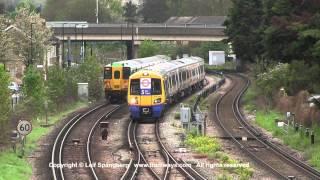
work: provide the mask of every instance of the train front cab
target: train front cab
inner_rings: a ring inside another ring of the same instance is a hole
[[[123,67],[122,65],[112,64],[112,66],[110,67],[105,67],[104,72],[105,93],[105,97],[111,101],[111,102],[123,100],[127,95],[128,84],[128,80],[130,75],[130,67]]]
[[[153,73],[142,72],[144,73],[138,73],[143,76],[134,76],[130,78],[129,87],[128,98],[129,110],[131,114],[131,119],[137,120],[157,119],[161,117],[165,108],[165,95],[163,79],[162,80],[161,76]]]

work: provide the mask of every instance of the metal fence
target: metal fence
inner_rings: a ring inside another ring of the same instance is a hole
[[[192,109],[192,113],[195,114],[197,110],[197,108],[201,100],[201,98],[205,98],[209,95],[214,92],[221,86],[225,83],[225,78],[222,72],[210,71],[206,73],[213,74],[217,75],[223,79],[220,80],[215,84],[205,88],[200,92],[198,94],[195,102]]]

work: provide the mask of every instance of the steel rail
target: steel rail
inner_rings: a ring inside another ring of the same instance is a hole
[[[201,179],[205,180],[206,178],[204,177],[191,167],[188,168],[192,171],[192,173],[188,172],[189,171],[185,169],[187,168],[181,166],[181,163],[178,162],[172,154],[168,151],[166,147],[163,143],[160,137],[159,124],[159,120],[157,120],[156,125],[156,134],[161,147],[162,147],[162,149],[168,156],[172,162],[177,165],[180,172],[187,176],[187,178],[189,178],[195,180]],[[184,164],[186,164],[185,161]]]
[[[58,178],[58,174],[56,174],[56,169],[55,165],[59,165],[55,163],[56,149],[59,143],[59,140],[66,128],[73,122],[80,117],[80,114],[78,114],[70,120],[69,121],[61,130],[57,136],[53,146],[51,160],[51,167],[52,173],[54,180],[57,180]]]
[[[254,137],[258,139],[261,142],[268,147],[274,152],[278,154],[285,160],[289,162],[293,165],[303,170],[303,171],[311,176],[316,179],[320,179],[320,172],[313,168],[309,165],[297,159],[281,149],[273,143],[269,141],[266,139],[261,138],[260,133],[259,133],[246,121],[244,116],[240,110],[239,105],[240,107],[240,101],[243,95],[248,88],[250,84],[250,80],[244,76],[240,75],[239,77],[240,77],[246,81],[246,85],[237,97],[235,102],[234,103],[234,104],[236,111],[237,120],[246,128],[249,133],[254,135]]]
[[[142,153],[138,144],[138,142],[136,138],[137,136],[136,137],[136,132],[138,124],[138,122],[136,122],[135,124],[134,122],[133,133],[133,138],[136,151],[137,149],[138,154],[147,166],[147,168],[153,177],[159,180],[161,180],[161,179],[158,175],[149,165],[149,164],[146,159]],[[138,166],[140,165],[138,164],[137,164]]]
[[[282,175],[280,172],[272,167],[257,156],[246,148],[245,147],[240,141],[235,138],[235,137],[223,124],[220,116],[219,113],[220,108],[219,107],[224,97],[226,97],[235,87],[235,85],[232,86],[232,87],[228,89],[226,93],[221,96],[218,100],[215,107],[215,112],[216,118],[219,124],[223,130],[235,143],[237,145],[250,156],[257,162],[261,164],[263,166],[269,169],[272,173],[280,178],[285,179],[287,179],[287,177]],[[237,98],[236,96],[235,98]]]
[[[130,159],[129,165],[128,166],[124,174],[122,175],[121,180],[125,180],[128,179],[133,180],[135,179],[139,169],[139,164],[141,164],[141,159],[142,159],[139,151],[135,148],[136,146],[135,142],[136,140],[135,134],[134,133],[136,126],[132,119],[131,119],[128,126],[127,133],[128,141],[130,149],[130,150],[134,150],[136,160]],[[131,169],[133,169],[131,175],[130,173]],[[135,125],[133,125],[134,123]]]
[[[97,126],[99,122],[103,121],[102,120],[107,118],[121,107],[121,105],[117,105],[117,106],[108,112],[103,115],[102,116],[102,117],[97,120],[92,127],[89,133],[87,141],[87,157],[93,177],[97,180],[99,179],[95,171],[93,166],[91,166],[92,162],[91,157],[90,144],[91,146],[91,139],[93,135],[93,133]]]
[[[132,128],[131,127],[133,122],[132,119],[129,123],[127,131],[127,135],[128,141],[130,151],[130,153],[132,149],[133,151],[133,145],[131,139],[132,138],[131,135],[132,133],[131,132]],[[134,160],[131,158],[127,168],[124,174],[122,175],[121,180],[123,180],[128,179],[126,178],[130,175],[129,174],[130,169],[134,168]]]
[[[165,171],[164,170],[164,175],[163,180],[167,180],[169,178],[170,168],[170,159],[168,153],[166,153],[166,152],[162,147],[160,143],[161,143],[160,135],[159,132],[158,128],[159,124],[159,120],[155,120],[157,121],[155,127],[155,131],[158,145],[162,148],[161,151],[162,156],[165,157],[166,161],[166,166],[167,164]]]
[[[60,178],[60,179],[64,180],[64,177],[62,163],[62,151],[64,144],[64,142],[66,138],[70,132],[73,127],[81,120],[85,117],[103,107],[107,105],[103,104],[102,104],[90,110],[81,116],[80,115],[77,115],[68,122],[61,130],[57,136],[53,146],[51,160],[51,167],[53,178],[55,180],[59,179],[58,177],[58,173]],[[60,153],[58,155],[58,162],[57,164],[55,163],[56,159],[56,153]],[[57,146],[59,146],[59,152],[57,152]],[[58,171],[57,173],[55,168],[59,169],[59,173]]]

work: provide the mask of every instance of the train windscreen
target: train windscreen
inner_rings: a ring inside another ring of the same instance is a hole
[[[112,68],[110,67],[105,67],[104,74],[104,79],[112,79]]]
[[[140,93],[140,80],[138,79],[132,79],[130,83],[130,94],[133,95],[139,95]]]
[[[159,79],[152,79],[151,81],[152,95],[161,95],[161,80]]]
[[[118,71],[114,71],[114,79],[120,79],[120,71],[116,70]]]

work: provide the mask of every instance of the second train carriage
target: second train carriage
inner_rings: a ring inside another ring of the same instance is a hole
[[[163,113],[166,105],[176,101],[179,97],[183,96],[187,93],[190,93],[194,89],[203,85],[204,77],[205,79],[204,63],[203,59],[198,57],[188,57],[152,66],[144,69],[131,75],[129,81],[128,98],[129,110],[133,119],[150,118],[159,118]]]
[[[162,55],[159,55],[155,56],[136,59],[116,62],[109,64],[104,67],[104,80],[105,98],[113,102],[119,100],[125,99],[127,95],[128,85],[129,76],[133,73],[144,68],[165,62],[170,59],[169,58],[169,57]]]

